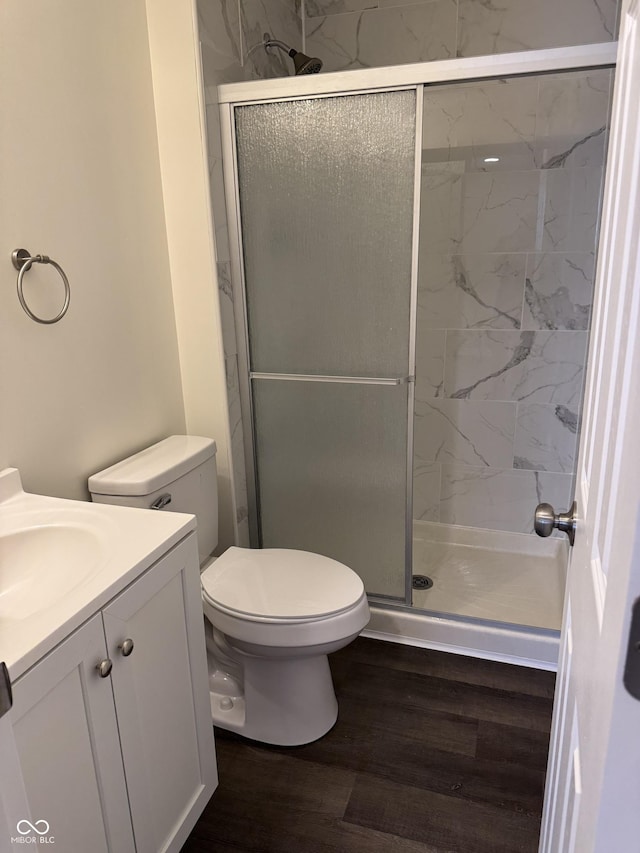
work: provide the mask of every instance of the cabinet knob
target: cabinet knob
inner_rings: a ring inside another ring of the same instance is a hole
[[[111,659],[103,659],[96,667],[100,675],[100,677],[104,678],[108,677],[111,672],[113,665]]]
[[[124,657],[129,656],[132,652],[134,648],[134,642],[131,638],[126,638],[118,647]]]

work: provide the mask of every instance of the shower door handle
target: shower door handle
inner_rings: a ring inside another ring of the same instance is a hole
[[[373,377],[351,376],[308,374],[296,374],[270,373],[250,371],[249,376],[250,380],[272,380],[328,383],[386,385],[394,386],[415,383],[415,375],[408,375],[400,377]]]
[[[575,500],[568,512],[556,514],[553,506],[547,503],[540,503],[537,507],[535,512],[534,529],[536,534],[544,538],[549,537],[555,528],[567,534],[570,546],[574,545],[577,520],[576,512],[577,506]]]

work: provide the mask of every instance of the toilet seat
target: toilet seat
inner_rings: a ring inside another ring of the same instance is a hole
[[[240,619],[264,623],[291,624],[328,619],[351,610],[364,596],[364,586],[358,575],[346,566],[330,558],[313,553],[290,549],[251,549],[232,547],[202,571],[201,580],[204,600],[219,611]]]
[[[232,547],[205,568],[201,576],[203,604],[205,614],[214,627],[247,650],[262,646],[280,650],[282,654],[306,647],[316,647],[355,636],[364,628],[369,619],[368,603],[361,579],[349,568],[329,558],[307,552],[285,549],[247,549]]]

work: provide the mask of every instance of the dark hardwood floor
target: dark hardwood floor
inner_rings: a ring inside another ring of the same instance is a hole
[[[317,742],[303,747],[283,748],[251,743],[216,729],[220,784],[184,847],[183,853],[379,853],[508,853],[537,851],[554,687],[554,674],[361,638],[330,658],[339,706],[339,719],[333,730]]]

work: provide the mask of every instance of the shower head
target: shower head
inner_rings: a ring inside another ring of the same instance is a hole
[[[287,53],[294,63],[295,75],[318,73],[322,67],[322,61],[318,58],[314,57],[310,57],[290,47],[280,40],[272,39],[269,33],[264,33],[263,44],[266,51],[275,47]]]
[[[318,73],[322,67],[322,61],[316,57],[310,57],[305,54],[296,51],[292,49],[289,53],[289,56],[293,59],[296,75]]]

